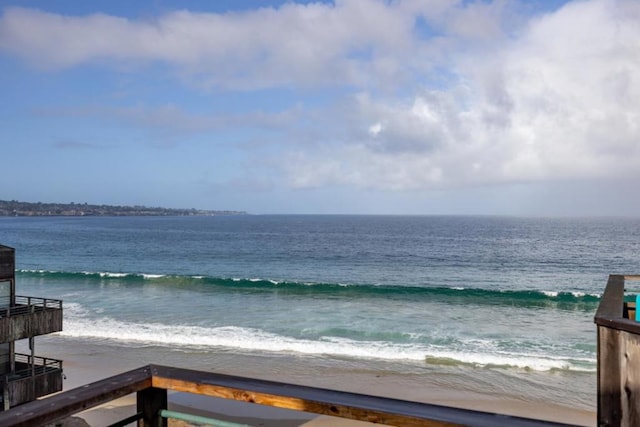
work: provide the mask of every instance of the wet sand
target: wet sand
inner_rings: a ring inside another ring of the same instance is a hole
[[[453,387],[437,375],[417,380],[406,375],[376,373],[363,369],[343,370],[335,373],[330,366],[309,365],[307,369],[296,369],[294,374],[287,367],[288,359],[279,355],[265,356],[237,355],[222,353],[218,356],[210,354],[186,353],[165,348],[116,346],[106,343],[88,343],[63,337],[51,336],[40,338],[37,343],[38,354],[63,360],[65,376],[64,391],[152,363],[313,386],[484,411],[589,426],[596,425],[594,410],[571,407],[553,402],[530,401],[505,393],[484,394],[459,387]],[[306,426],[304,427],[356,426],[369,424],[306,413],[181,393],[169,393],[169,409],[257,426]],[[92,426],[105,426],[135,414],[135,395],[131,395],[78,414]]]

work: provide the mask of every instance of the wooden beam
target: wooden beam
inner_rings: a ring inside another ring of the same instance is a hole
[[[82,411],[135,392],[141,392],[138,402],[138,411],[146,414],[142,425],[146,427],[159,425],[156,417],[166,404],[166,394],[168,390],[186,392],[308,412],[390,425],[412,427],[475,426],[480,427],[502,425],[516,427],[565,426],[559,423],[408,401],[304,386],[200,371],[150,365],[65,392],[19,406],[9,411],[0,414],[0,427],[23,427],[50,424]]]
[[[625,280],[638,280],[639,276],[610,275],[594,319],[598,329],[598,366],[597,370],[598,426],[633,426],[640,425],[640,323],[632,319],[625,318],[624,313]]]
[[[508,425],[514,427],[559,426],[563,424],[490,413],[360,394],[304,386],[235,376],[152,365],[153,386],[178,391],[211,396],[288,409],[396,426],[421,426],[430,427],[453,426],[485,426]]]
[[[15,407],[9,411],[0,413],[0,426],[29,427],[43,425],[64,419],[74,414],[152,386],[150,366],[148,366],[127,372],[61,393]]]
[[[622,332],[618,330],[600,326],[598,326],[597,391],[597,402],[598,426],[617,426],[621,425],[622,414],[621,385],[621,372],[619,352],[619,337]]]
[[[142,418],[138,420],[137,427],[167,427],[167,420],[160,416],[160,412],[167,409],[168,405],[167,394],[167,389],[152,387],[137,392],[137,409],[138,413],[142,413]]]
[[[637,276],[610,275],[604,292],[601,298],[594,320],[597,325],[613,329],[623,330],[640,335],[640,322],[630,319],[623,318],[624,304],[625,278],[635,278]]]

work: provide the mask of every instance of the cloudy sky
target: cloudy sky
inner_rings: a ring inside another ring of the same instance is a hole
[[[243,210],[255,213],[491,214],[526,215],[640,215],[640,2],[633,0],[592,0],[570,1],[340,0],[333,2],[204,1],[0,1],[0,199]]]

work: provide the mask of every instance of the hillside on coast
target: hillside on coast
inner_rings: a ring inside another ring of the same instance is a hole
[[[202,216],[225,215],[242,215],[247,213],[242,211],[218,210],[180,209],[158,207],[134,206],[94,205],[85,203],[81,204],[75,203],[62,203],[22,202],[14,200],[8,201],[0,200],[0,216]]]

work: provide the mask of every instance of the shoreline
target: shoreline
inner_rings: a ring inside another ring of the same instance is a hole
[[[549,400],[519,398],[510,391],[483,393],[459,386],[447,376],[436,372],[432,375],[417,377],[405,374],[376,372],[359,368],[357,361],[343,369],[315,364],[304,364],[308,361],[296,359],[295,363],[305,365],[292,374],[290,357],[279,355],[251,355],[222,352],[185,352],[169,348],[122,346],[110,343],[87,342],[60,336],[39,337],[36,346],[38,354],[48,357],[62,359],[66,378],[63,390],[68,390],[152,363],[263,379],[380,396],[502,414],[588,426],[596,425],[595,409],[575,407]],[[170,409],[253,425],[272,426],[333,426],[368,425],[363,423],[282,409],[182,393],[171,393],[169,397]],[[135,394],[110,402],[76,415],[84,418],[91,426],[108,425],[135,413]]]

